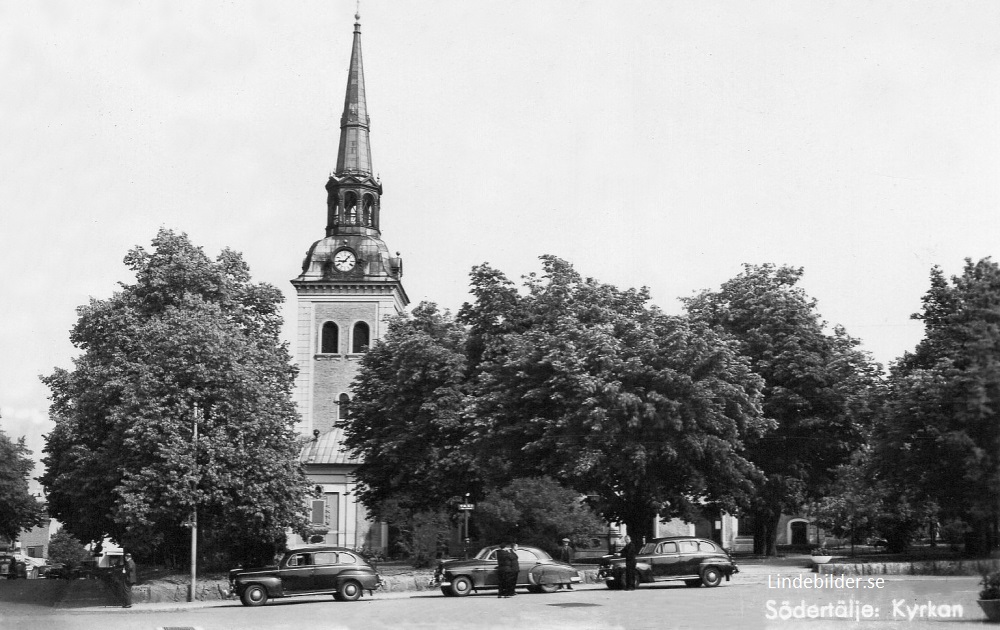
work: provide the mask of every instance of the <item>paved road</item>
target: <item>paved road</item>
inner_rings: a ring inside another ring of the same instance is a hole
[[[602,586],[588,586],[549,595],[520,594],[512,599],[499,599],[489,593],[460,599],[445,597],[436,592],[381,594],[352,603],[336,602],[330,597],[272,601],[262,608],[245,608],[235,602],[205,602],[194,604],[143,604],[127,610],[95,601],[95,583],[74,594],[81,583],[43,580],[0,582],[0,627],[4,630],[118,630],[198,628],[202,630],[305,629],[396,629],[543,628],[557,630],[676,628],[871,628],[875,629],[906,628],[980,627],[983,617],[975,602],[978,578],[886,577],[881,589],[869,586],[804,588],[778,582],[779,577],[806,577],[812,574],[790,572],[736,576],[733,582],[712,589],[665,585],[645,586],[634,592],[609,591]],[[943,611],[954,613],[960,605],[962,617],[953,621],[939,615]],[[870,620],[863,619],[862,607],[869,606]],[[851,619],[830,616],[850,611]]]

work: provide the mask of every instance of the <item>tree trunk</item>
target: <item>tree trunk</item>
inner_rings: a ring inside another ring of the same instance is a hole
[[[780,519],[780,512],[776,512],[768,509],[754,511],[754,555],[776,556],[776,541],[778,530],[778,526]]]

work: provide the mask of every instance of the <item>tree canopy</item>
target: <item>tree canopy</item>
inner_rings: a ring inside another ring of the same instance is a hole
[[[466,405],[465,358],[466,333],[447,312],[441,313],[433,303],[423,303],[414,309],[411,316],[391,320],[385,335],[361,360],[359,373],[354,383],[350,419],[341,423],[345,433],[344,445],[363,461],[353,473],[358,483],[357,495],[373,514],[381,515],[384,501],[393,500],[392,510],[435,511],[467,492],[479,490],[480,486],[470,451],[461,447],[466,439],[466,424],[462,415]]]
[[[9,540],[16,540],[22,531],[27,530],[41,523],[44,513],[41,505],[29,491],[29,477],[34,467],[30,451],[25,445],[24,436],[14,441],[0,428],[0,536]]]
[[[53,430],[46,438],[43,483],[48,495],[50,513],[64,523],[68,532],[83,540],[101,540],[105,535],[140,552],[176,539],[189,515],[197,507],[200,527],[221,546],[242,547],[246,540],[281,540],[287,527],[303,528],[306,480],[297,462],[299,446],[293,429],[297,416],[290,396],[295,372],[285,344],[279,340],[281,292],[271,285],[251,282],[249,269],[238,253],[225,248],[214,261],[184,235],[161,229],[148,252],[140,246],[129,252],[124,261],[137,278],[107,299],[94,299],[78,309],[79,318],[71,332],[71,340],[81,351],[72,370],[57,369],[43,380],[51,390]]]
[[[567,262],[546,255],[541,276],[530,276],[522,293],[501,272],[487,265],[476,266],[471,273],[474,302],[461,307],[457,325],[431,307],[417,308],[412,319],[394,322],[385,338],[365,357],[354,390],[354,415],[346,426],[349,445],[366,460],[357,472],[365,501],[392,498],[431,508],[470,491],[480,497],[519,478],[548,476],[581,495],[588,495],[605,518],[627,522],[632,531],[647,533],[656,515],[692,517],[709,502],[731,510],[749,499],[755,469],[743,456],[743,440],[766,429],[759,412],[760,383],[734,345],[705,325],[666,315],[649,305],[646,290],[623,290],[580,276]]]
[[[977,551],[985,551],[998,544],[997,525],[1000,515],[1000,422],[996,419],[1000,410],[1000,267],[989,258],[975,262],[967,259],[962,274],[948,281],[939,267],[933,268],[922,312],[912,316],[924,322],[926,334],[913,353],[908,353],[892,367],[884,416],[876,435],[876,457],[883,475],[899,487],[908,489],[916,503],[935,507],[944,519],[960,518],[973,527]]]
[[[748,441],[748,458],[765,472],[761,483],[757,486],[753,508],[756,552],[773,554],[780,513],[800,510],[809,499],[818,499],[833,480],[836,470],[864,440],[874,414],[880,367],[858,348],[859,342],[839,327],[827,334],[814,302],[798,285],[803,269],[769,265],[745,265],[743,272],[714,291],[707,291],[683,301],[691,318],[722,330],[737,341],[739,354],[749,358],[753,371],[763,378],[763,415],[776,422],[774,429]]]

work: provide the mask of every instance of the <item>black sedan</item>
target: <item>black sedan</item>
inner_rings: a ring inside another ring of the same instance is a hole
[[[373,568],[356,552],[342,547],[312,546],[288,550],[282,555],[276,566],[250,569],[234,569],[229,572],[230,596],[237,596],[245,606],[261,606],[271,598],[314,595],[333,595],[338,601],[354,601],[360,598],[365,590],[372,591],[382,585],[382,580]]]
[[[687,586],[694,587],[700,586],[713,587],[718,586],[724,578],[728,581],[739,569],[726,550],[717,543],[703,539],[691,537],[656,538],[644,545],[636,556],[637,584],[674,580],[683,581]],[[622,589],[625,581],[625,559],[618,554],[602,559],[597,579],[604,579],[609,589]]]
[[[449,560],[439,563],[429,586],[439,586],[446,596],[465,596],[474,591],[495,589],[499,587],[496,553],[500,547],[496,545],[482,548],[473,559],[465,560]],[[571,585],[582,581],[578,571],[571,565],[554,560],[549,554],[539,548],[527,546],[517,548],[519,569],[516,587],[522,587],[533,593],[551,593],[558,589],[560,585]]]

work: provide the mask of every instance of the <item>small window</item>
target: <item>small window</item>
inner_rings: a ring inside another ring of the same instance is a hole
[[[680,553],[688,553],[697,551],[698,545],[696,541],[680,541],[679,543]]]
[[[340,419],[345,420],[350,418],[350,397],[346,394],[341,394],[338,401],[339,403],[339,415]]]
[[[333,354],[339,352],[339,331],[337,325],[332,322],[323,323],[321,339],[321,353],[328,354]]]
[[[335,552],[317,552],[313,554],[313,557],[314,564],[319,565],[332,565],[338,563],[338,554]]]
[[[356,354],[365,352],[368,350],[370,341],[370,335],[369,326],[364,322],[357,322],[354,327],[353,334],[353,341],[352,352]]]
[[[339,564],[357,564],[358,562],[357,558],[351,554],[342,551],[339,555]]]
[[[531,551],[526,549],[519,548],[516,552],[519,561],[531,562],[533,563],[538,561],[538,556]]]
[[[312,564],[310,556],[312,554],[297,554],[292,556],[289,560],[287,564],[288,567],[297,567],[308,566]]]
[[[699,549],[702,551],[714,552],[719,551],[718,547],[714,544],[710,542],[706,541],[699,541]]]

